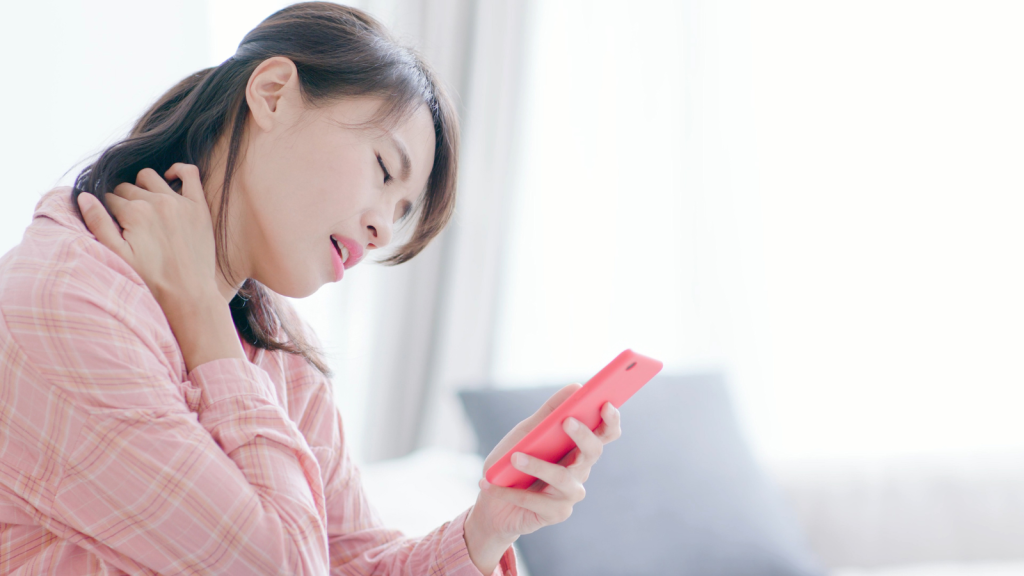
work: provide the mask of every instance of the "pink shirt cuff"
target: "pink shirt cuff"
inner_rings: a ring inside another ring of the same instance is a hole
[[[276,391],[269,377],[263,369],[245,359],[237,358],[223,358],[206,362],[195,367],[187,376],[189,380],[202,394],[200,404],[202,410],[222,400],[243,396],[256,396],[270,404],[277,405]]]
[[[452,551],[452,557],[465,558],[464,566],[460,565],[455,571],[450,573],[451,576],[517,576],[516,558],[513,547],[510,545],[503,555],[498,565],[491,574],[485,575],[475,566],[470,558],[464,535],[465,521],[471,509],[471,507],[457,516],[449,525],[443,536],[442,549]]]

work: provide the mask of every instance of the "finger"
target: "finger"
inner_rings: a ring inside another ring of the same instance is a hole
[[[167,182],[153,169],[148,167],[140,170],[137,175],[135,183],[137,186],[152,193],[161,194],[176,194]]]
[[[599,438],[586,426],[574,418],[565,418],[563,424],[563,428],[568,435],[573,439],[580,451],[581,457],[578,458],[570,465],[575,468],[590,467],[595,463],[602,453],[604,442]]]
[[[580,462],[583,457],[579,447],[575,447],[560,460],[557,464],[565,467],[572,472],[580,482],[587,482],[592,466],[575,466]]]
[[[505,455],[514,444],[533,429],[549,414],[577,390],[583,386],[578,383],[571,383],[554,393],[535,413],[518,423],[494,448],[485,460],[484,465],[485,472],[496,461]]]
[[[148,194],[152,194],[152,192],[128,182],[124,182],[117,185],[112,191],[112,193],[123,199],[132,200],[144,200]]]
[[[77,199],[86,225],[101,243],[130,263],[131,248],[123,238],[118,225],[95,196],[87,192],[81,192]],[[121,202],[126,201],[118,197]]]
[[[526,424],[531,429],[535,426],[552,412],[570,396],[577,390],[583,386],[578,383],[571,383],[554,393],[536,412],[525,420],[520,424]]]
[[[138,223],[139,212],[136,210],[143,205],[142,203],[134,202],[114,194],[109,193],[104,196],[104,202],[108,209],[109,215],[113,216],[114,221],[118,228],[120,236],[124,239],[124,228],[131,228]]]
[[[621,435],[621,418],[619,410],[614,407],[609,401],[603,407],[601,413],[603,422],[593,432],[604,444],[618,439]]]
[[[192,164],[188,164],[179,162],[172,165],[165,173],[165,177],[169,180],[178,179],[182,181],[181,195],[193,201],[205,201],[205,196],[203,191],[201,179],[198,167]]]
[[[567,467],[573,464],[579,458],[580,450],[578,447],[574,447],[571,451],[561,458],[557,464],[563,466]]]
[[[483,491],[488,494],[504,501],[534,512],[542,519],[549,524],[563,521],[571,515],[572,509],[572,503],[563,498],[542,493],[499,486],[488,483],[484,478],[478,484]]]
[[[513,467],[523,472],[541,480],[568,498],[574,501],[582,500],[584,493],[583,487],[574,475],[566,467],[551,463],[516,451],[511,458]]]

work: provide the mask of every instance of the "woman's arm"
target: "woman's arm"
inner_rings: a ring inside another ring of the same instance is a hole
[[[330,482],[336,486],[333,490],[327,487],[328,531],[332,575],[359,576],[409,576],[425,574],[479,576],[484,575],[471,559],[465,538],[464,525],[471,508],[422,537],[412,538],[397,530],[386,528],[365,496],[358,470],[351,461],[347,453],[343,453]],[[517,575],[515,555],[510,545],[506,550],[495,570],[487,576],[513,576]]]
[[[266,574],[325,574],[329,571],[323,490],[319,466],[306,441],[280,405],[268,373],[244,359],[224,358],[200,364],[188,372],[188,382],[173,380],[167,358],[158,352],[168,341],[154,342],[153,335],[167,329],[145,288],[82,255],[73,264],[19,288],[19,294],[5,293],[3,316],[11,336],[5,347],[10,368],[0,380],[19,413],[19,430],[38,439],[46,469],[58,470],[51,485],[17,485],[47,518],[47,528],[58,537],[69,540],[108,563],[130,573],[237,575]]]

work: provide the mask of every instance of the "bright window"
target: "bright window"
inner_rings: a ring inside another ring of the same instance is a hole
[[[662,359],[668,371],[724,369],[757,448],[766,456],[852,457],[924,451],[981,450],[1024,446],[1024,262],[1024,107],[1024,36],[1018,33],[1024,7],[1014,2],[942,3],[917,1],[831,2],[827,1],[642,3],[629,8],[605,1],[535,3],[516,209],[505,279],[494,376],[506,386],[585,379],[626,346]]]

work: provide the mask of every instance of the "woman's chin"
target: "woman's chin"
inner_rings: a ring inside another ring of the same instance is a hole
[[[301,289],[298,289],[287,295],[292,298],[305,298],[315,293],[323,286],[330,283],[330,279],[329,281],[322,281],[308,284]]]
[[[320,277],[310,277],[305,278],[304,282],[286,282],[262,283],[269,289],[279,295],[297,299],[304,298],[313,294],[326,284],[334,280]]]

